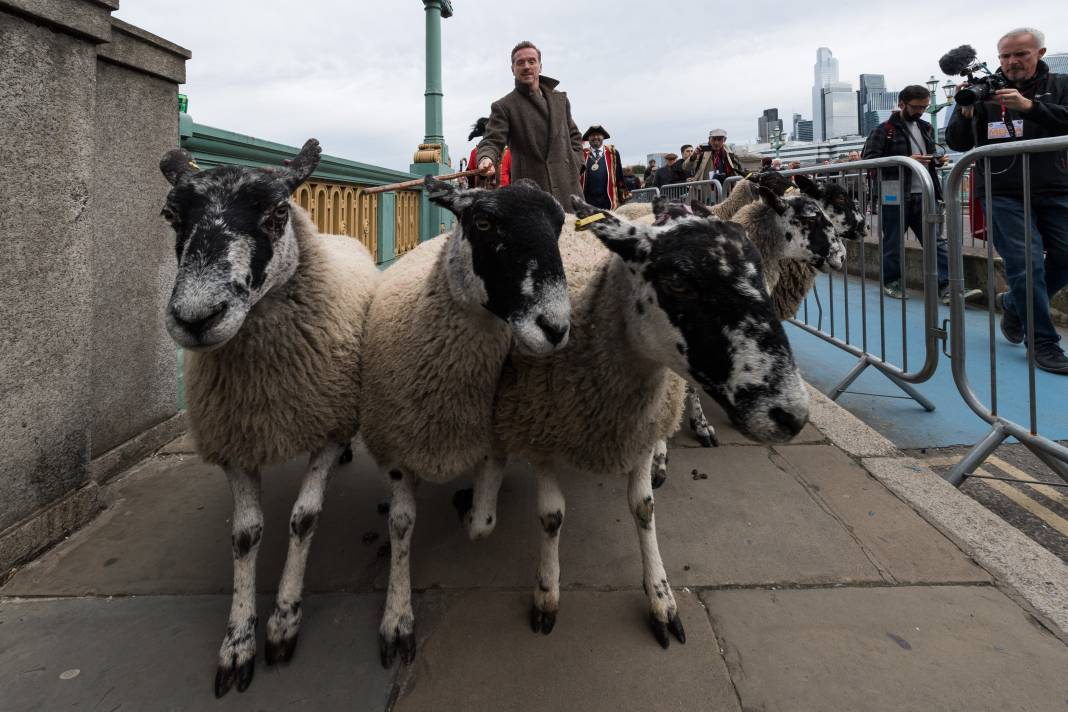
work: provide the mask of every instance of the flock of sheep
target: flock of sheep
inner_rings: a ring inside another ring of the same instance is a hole
[[[160,167],[172,187],[162,213],[175,229],[178,268],[165,319],[172,338],[186,350],[187,402],[197,449],[205,461],[222,466],[233,492],[234,593],[215,678],[215,695],[247,688],[253,678],[256,649],[256,557],[263,529],[260,469],[307,452],[311,458],[289,521],[289,549],[266,635],[267,664],[290,660],[299,634],[304,571],[330,473],[349,456],[357,433],[390,482],[390,577],[379,635],[382,665],[414,660],[415,642],[409,564],[418,483],[472,478],[473,488],[457,498],[470,538],[486,537],[495,529],[497,496],[508,457],[529,461],[536,475],[541,548],[530,621],[534,631],[548,634],[555,624],[560,600],[559,544],[566,507],[559,478],[576,471],[628,477],[628,501],[638,532],[651,629],[661,646],[686,637],[657,545],[653,491],[666,475],[666,445],[690,400],[690,422],[705,446],[714,442],[692,387],[699,387],[719,404],[742,433],[760,442],[784,442],[798,433],[808,418],[808,394],[796,369],[772,291],[781,273],[806,290],[815,268],[843,266],[843,237],[856,238],[864,228],[853,203],[833,186],[769,176],[741,182],[729,200],[711,209],[662,202],[604,213],[573,197],[573,216],[529,180],[496,191],[462,190],[428,176],[428,198],[459,218],[453,231],[423,243],[381,274],[358,240],[320,234],[290,196],[319,164],[320,144],[311,138],[288,167],[273,169],[226,166],[200,172],[186,151],[170,151]]]

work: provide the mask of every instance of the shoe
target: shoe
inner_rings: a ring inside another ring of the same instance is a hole
[[[938,292],[941,303],[948,306],[950,304],[951,298],[950,288],[948,284],[938,288]]]
[[[1057,374],[1068,375],[1068,358],[1060,347],[1055,343],[1036,345],[1035,352],[1035,363],[1038,368],[1048,372]]]
[[[1004,304],[1004,298],[1007,293],[998,293],[995,298],[995,303],[998,308],[1002,310],[1002,316],[1000,322],[1000,328],[1003,335],[1008,342],[1014,344],[1019,344],[1023,342],[1025,337],[1023,327],[1019,318],[1013,309],[1006,308]]]
[[[887,282],[883,289],[884,294],[895,299],[903,299],[903,292],[901,288],[900,283],[897,279],[893,281]]]

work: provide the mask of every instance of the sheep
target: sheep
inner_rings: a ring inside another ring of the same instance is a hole
[[[496,434],[508,455],[531,461],[537,476],[537,509],[541,527],[541,557],[530,622],[533,631],[547,634],[554,628],[559,604],[559,540],[566,507],[555,471],[562,468],[629,477],[628,498],[639,536],[652,630],[661,647],[669,646],[669,633],[683,644],[686,636],[656,543],[650,468],[653,444],[673,433],[681,414],[684,378],[693,380],[721,404],[741,431],[759,441],[788,441],[807,420],[808,394],[798,374],[782,327],[774,315],[759,269],[759,254],[739,226],[721,220],[690,217],[659,227],[622,221],[572,196],[577,216],[598,217],[590,226],[594,236],[565,227],[560,243],[572,302],[572,345],[544,359],[514,356],[502,374],[494,415]]]
[[[185,150],[170,150],[161,161],[161,171],[172,186],[161,214],[175,229],[178,269],[166,312],[166,326],[173,340],[186,350],[185,375],[187,406],[198,455],[225,470],[233,495],[232,551],[234,562],[234,590],[227,629],[219,652],[214,689],[217,698],[235,686],[242,693],[253,679],[256,647],[256,559],[263,529],[260,489],[260,469],[308,451],[312,455],[289,521],[289,548],[273,612],[267,624],[266,663],[285,662],[293,656],[299,633],[304,570],[328,479],[359,427],[360,356],[364,343],[364,325],[378,273],[371,255],[359,242],[348,237],[319,235],[307,213],[288,197],[318,166],[321,151],[318,141],[310,139],[287,168],[265,170],[229,165],[201,172]]]
[[[399,653],[402,663],[411,663],[415,653],[409,554],[416,513],[414,490],[419,479],[442,483],[470,473],[478,480],[499,485],[506,459],[493,438],[492,409],[501,369],[510,355],[544,356],[568,344],[570,307],[558,243],[564,212],[557,201],[530,181],[520,180],[500,190],[460,190],[428,177],[425,183],[431,200],[450,209],[460,220],[452,232],[419,245],[384,274],[376,290],[367,325],[368,345],[364,352],[363,441],[379,466],[389,474],[392,493],[389,515],[391,558],[387,599],[379,630],[381,663],[389,669]],[[494,529],[497,486],[481,486],[468,507],[457,497],[472,540],[487,535]]]
[[[866,224],[864,215],[844,187],[833,181],[818,183],[805,175],[796,175],[795,180],[798,188],[805,194],[818,200],[831,221],[837,235],[846,239],[855,240],[863,239],[866,232]],[[817,271],[810,265],[799,262],[788,262],[781,266],[779,281],[772,292],[772,297],[780,317],[785,320],[793,317],[815,282]]]

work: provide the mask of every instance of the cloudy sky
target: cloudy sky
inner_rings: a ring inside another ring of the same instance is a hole
[[[705,0],[540,0],[453,0],[455,16],[443,22],[444,133],[456,166],[472,145],[466,139],[471,124],[514,85],[508,66],[511,46],[527,38],[542,48],[544,73],[560,80],[581,131],[593,122],[605,125],[627,163],[643,163],[646,152],[677,151],[680,144],[701,141],[714,126],[726,129],[732,143],[754,140],[757,118],[764,108],[777,107],[788,123],[793,111],[811,119],[811,91],[816,48],[827,45],[840,61],[840,79],[856,86],[859,73],[884,73],[891,89],[941,76],[936,61],[946,50],[969,42],[994,66],[996,39],[1013,26],[1029,25],[1046,31],[1049,52],[1068,51],[1068,3],[1027,0],[993,4],[916,2],[854,3],[709,2]],[[424,13],[421,0],[306,0],[296,3],[273,0],[123,0],[116,16],[192,50],[183,91],[189,96],[189,112],[197,122],[292,145],[315,135],[330,154],[405,171],[424,132]]]

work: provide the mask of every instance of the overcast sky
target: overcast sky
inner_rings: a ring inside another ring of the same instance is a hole
[[[517,40],[530,39],[543,50],[543,73],[560,80],[581,131],[594,122],[605,126],[627,163],[644,163],[645,153],[678,150],[680,144],[703,141],[711,127],[725,128],[732,143],[755,140],[757,118],[764,108],[777,107],[788,131],[793,111],[811,119],[811,92],[816,49],[827,45],[840,63],[840,79],[857,86],[859,73],[885,73],[889,89],[925,81],[932,73],[945,83],[936,62],[945,51],[964,43],[975,45],[981,57],[996,67],[995,44],[1004,31],[1026,24],[1045,31],[1050,52],[1068,51],[1068,3],[1026,0],[993,4],[916,2],[849,3],[824,0],[814,3],[749,2],[713,3],[706,0],[623,0],[590,2],[579,0],[453,0],[455,15],[442,23],[445,137],[456,167],[472,146],[466,139],[473,120],[488,114],[490,103],[513,89],[508,53]],[[424,131],[424,13],[421,0],[306,0],[296,3],[273,0],[124,0],[115,16],[192,50],[183,91],[189,96],[189,113],[200,123],[297,146],[310,136],[318,137],[328,154],[406,171]]]

